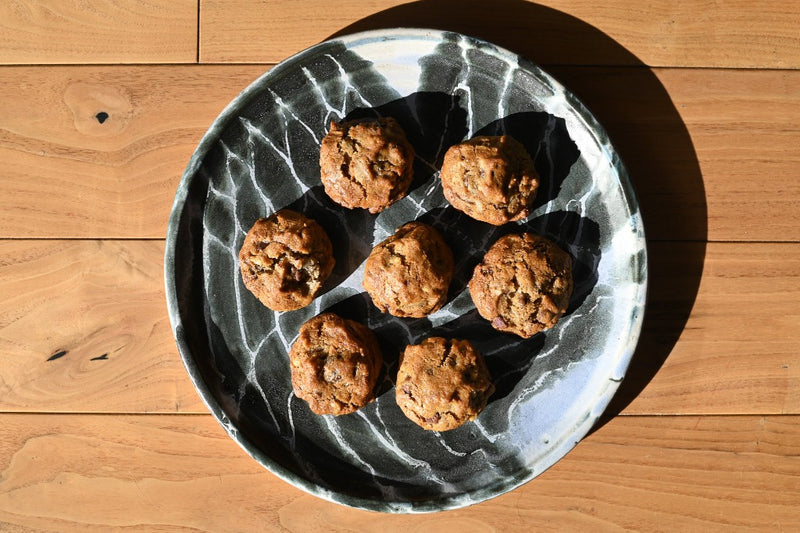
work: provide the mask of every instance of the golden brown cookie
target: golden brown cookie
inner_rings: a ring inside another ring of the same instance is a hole
[[[336,203],[348,208],[366,208],[372,213],[378,213],[406,195],[413,178],[414,149],[408,141],[402,128],[393,118],[388,118],[331,123],[330,131],[321,142],[320,156],[321,178],[326,194]]]
[[[325,231],[317,222],[294,211],[283,209],[266,218],[257,220],[247,234],[239,254],[240,269],[245,286],[266,306],[275,311],[287,311],[302,308],[311,302],[331,273],[335,264],[332,245]]]
[[[495,225],[523,219],[528,216],[539,185],[539,178],[531,158],[521,143],[509,136],[480,136],[450,147],[445,155],[440,173],[444,195],[453,207],[475,219]]]
[[[546,238],[529,233],[507,235],[498,239],[485,255],[481,263],[476,266],[469,284],[469,291],[480,315],[491,322],[492,326],[499,331],[510,332],[526,338],[554,326],[567,308],[573,289],[571,256]]]
[[[374,391],[382,365],[382,356],[375,336],[369,328],[357,322],[345,319],[333,313],[323,313],[307,321],[300,329],[298,337],[290,351],[291,379],[295,395],[306,401],[313,413],[339,415],[356,411],[374,399]]]
[[[407,346],[401,355],[396,384],[396,402],[407,418],[426,430],[444,431],[456,428],[468,421],[474,420],[486,406],[488,399],[495,389],[483,357],[469,341],[430,336],[419,344]]]
[[[436,229],[426,224],[411,221],[397,229],[395,233],[374,248],[366,261],[363,282],[363,287],[371,297],[374,304],[382,311],[400,317],[424,317],[438,310],[445,303],[454,268],[452,252]]]

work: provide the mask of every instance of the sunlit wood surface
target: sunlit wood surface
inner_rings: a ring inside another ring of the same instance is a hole
[[[0,531],[142,530],[275,531],[587,531],[800,530],[800,3],[759,0],[644,2],[636,0],[523,2],[345,0],[341,2],[272,0],[14,0],[0,3]],[[256,77],[286,57],[335,34],[390,26],[441,27],[486,38],[544,65],[584,101],[606,127],[631,172],[643,210],[649,242],[651,289],[642,339],[627,376],[601,425],[553,468],[517,490],[470,508],[427,515],[389,516],[346,508],[305,494],[260,467],[231,440],[209,414],[189,381],[171,335],[162,285],[165,226],[180,175],[201,136],[224,106]]]

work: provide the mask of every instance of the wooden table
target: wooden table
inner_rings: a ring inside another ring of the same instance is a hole
[[[546,1],[547,7],[521,1],[395,1],[117,0],[8,0],[0,3],[0,474],[0,531],[108,529],[250,531],[528,531],[534,529],[599,530],[800,530],[800,67],[800,2],[768,0]],[[427,515],[383,515],[346,508],[310,496],[273,476],[245,454],[206,411],[181,364],[168,324],[162,277],[165,226],[179,178],[197,142],[217,114],[243,87],[276,62],[333,34],[389,26],[441,27],[485,38],[540,63],[579,95],[606,126],[630,171],[641,201],[649,241],[651,290],[643,335],[628,375],[601,425],[552,469],[515,491],[467,509]]]

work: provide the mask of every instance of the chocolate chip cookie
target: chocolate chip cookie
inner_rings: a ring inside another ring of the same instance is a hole
[[[291,379],[295,396],[307,402],[311,411],[317,414],[343,415],[356,411],[374,399],[374,391],[382,365],[382,356],[375,336],[369,328],[357,322],[343,318],[333,313],[323,313],[307,321],[300,329],[298,337],[290,351]]]
[[[347,208],[364,208],[373,213],[378,213],[406,195],[413,178],[413,164],[415,153],[403,130],[394,118],[388,118],[331,123],[330,130],[321,143],[320,157],[321,179],[326,193],[334,202]]]
[[[401,356],[396,384],[396,402],[407,418],[426,430],[444,431],[456,428],[468,421],[474,420],[486,406],[488,399],[494,391],[494,386],[482,355],[475,349],[469,341],[431,337],[416,345],[407,346]]]
[[[469,291],[480,315],[491,322],[492,326],[499,331],[510,332],[526,338],[554,326],[566,310],[573,290],[572,267],[572,257],[548,239],[531,233],[505,235],[497,240],[484,256],[482,262],[476,266],[469,284]]]
[[[275,311],[288,311],[302,308],[311,302],[331,273],[335,263],[331,241],[322,227],[315,221],[295,211],[284,209],[266,218],[257,220],[247,234],[239,254],[240,269],[245,287],[251,292],[266,306]]]
[[[497,225],[526,218],[529,214],[539,186],[539,177],[534,167],[534,163],[522,144],[508,135],[498,136],[480,136],[450,147],[445,155],[440,173],[444,195],[453,207],[477,220]]]
[[[398,317],[424,317],[440,309],[447,299],[448,290],[453,274],[453,254],[438,231],[430,225],[411,221],[397,229],[395,233],[374,248],[366,261],[363,282],[363,286],[372,299],[373,303],[382,311]]]

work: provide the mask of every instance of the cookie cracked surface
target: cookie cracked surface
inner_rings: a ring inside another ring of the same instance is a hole
[[[321,142],[320,157],[321,179],[326,193],[334,202],[348,208],[364,208],[373,213],[378,213],[406,195],[413,178],[413,166],[415,151],[407,139],[404,131],[394,118],[387,117],[374,120],[365,120],[331,123],[330,130]]]
[[[315,221],[295,211],[284,209],[266,218],[258,219],[249,231],[239,252],[240,269],[245,287],[251,292],[267,307],[276,311],[288,311],[302,308],[311,302],[331,273],[335,264],[332,245],[324,229]]]
[[[469,291],[480,315],[491,322],[492,326],[499,331],[514,333],[524,338],[528,338],[539,332],[553,327],[567,309],[573,289],[572,262],[570,255],[546,238],[529,233],[507,235],[498,239],[486,253],[481,263],[476,266],[469,284]]]
[[[498,136],[478,136],[449,148],[445,155],[440,174],[444,195],[453,207],[475,219],[495,225],[521,220],[528,216],[539,186],[539,177],[534,167],[534,163],[522,144],[508,135]]]
[[[317,414],[341,415],[351,413],[370,403],[374,398],[374,391],[382,365],[382,356],[375,336],[369,328],[357,322],[343,318],[333,313],[323,313],[307,321],[300,329],[298,337],[289,353],[293,389],[296,396],[306,401],[313,412]]]
[[[475,419],[485,407],[489,398],[495,389],[483,357],[469,341],[430,336],[419,344],[407,346],[401,356],[396,384],[396,402],[407,418],[426,430],[444,431],[456,428],[467,422]]]
[[[382,311],[398,317],[424,317],[441,308],[446,301],[449,287],[453,274],[453,254],[439,232],[430,225],[416,222],[409,222],[396,230],[394,234],[375,247],[371,252],[365,264],[363,286],[372,299],[373,303]]]

